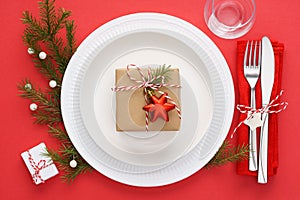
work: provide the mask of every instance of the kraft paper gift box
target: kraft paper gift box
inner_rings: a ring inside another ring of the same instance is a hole
[[[116,92],[116,131],[145,131],[146,119],[145,110],[142,109],[146,104],[145,97],[144,88],[141,88],[133,90],[121,91]],[[149,131],[178,131],[180,128],[180,119],[178,116],[177,111],[174,109],[168,112],[169,117],[169,121],[165,122],[163,119],[159,118],[154,122],[149,121]],[[126,69],[122,68],[120,69],[116,69],[115,73],[116,87],[121,86],[126,86],[137,85],[137,83],[133,81],[127,76]],[[180,109],[180,88],[166,86],[157,89],[168,94],[177,105]],[[175,84],[180,85],[180,80],[179,69],[171,69],[168,75],[169,75],[168,84]],[[136,69],[130,69],[130,74],[135,78],[141,81],[141,77]],[[141,70],[146,76],[148,68],[142,68]],[[155,94],[158,98],[162,95],[156,91]]]

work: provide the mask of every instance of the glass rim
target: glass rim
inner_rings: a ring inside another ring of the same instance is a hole
[[[248,25],[252,22],[253,19],[253,24],[256,16],[256,5],[255,0],[251,0],[252,2],[253,7],[253,11],[249,18],[243,23],[236,28],[240,28]],[[206,8],[204,8],[204,16],[206,24],[208,23],[208,20],[210,15],[205,14],[207,13]],[[211,13],[215,13],[213,11],[215,10],[214,6],[212,6]],[[224,24],[223,23],[224,27],[231,27],[231,26]],[[210,0],[213,2],[216,0]]]

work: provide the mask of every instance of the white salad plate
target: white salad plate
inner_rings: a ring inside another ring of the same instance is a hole
[[[78,48],[69,63],[64,76],[62,85],[61,98],[62,115],[66,129],[73,144],[80,154],[91,166],[104,175],[116,181],[135,186],[161,186],[179,181],[193,174],[203,167],[216,153],[226,137],[232,121],[234,106],[234,91],[232,79],[228,66],[222,54],[212,41],[202,32],[190,23],[169,15],[154,13],[137,13],[115,19],[98,28],[87,37]],[[129,64],[135,64],[139,66],[150,66],[166,64],[179,69],[181,84],[181,107],[182,115],[180,131],[151,132],[139,131],[141,132],[116,131],[115,109],[116,105],[116,94],[111,90],[115,85],[115,69],[124,68]]]

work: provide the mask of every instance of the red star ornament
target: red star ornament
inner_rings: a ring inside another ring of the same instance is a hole
[[[167,103],[167,97],[166,99],[167,93],[163,93],[158,99],[156,96],[152,95],[150,98],[152,102],[152,103],[149,104],[143,107],[144,110],[149,112],[150,114],[150,120],[151,122],[155,122],[157,119],[159,117],[168,122],[169,121],[168,112],[176,107],[174,106],[176,105],[169,103]]]

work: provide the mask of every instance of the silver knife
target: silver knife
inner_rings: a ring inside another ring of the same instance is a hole
[[[274,57],[274,53],[272,45],[268,37],[264,36],[262,39],[262,49],[261,72],[261,79],[262,101],[262,106],[265,106],[269,104],[272,90],[274,81],[275,69],[274,62],[275,64]],[[268,164],[268,113],[264,113],[262,114],[263,124],[261,128],[260,139],[260,146],[258,176],[258,183],[262,183],[263,184],[267,183],[267,178],[268,170],[267,172]]]

